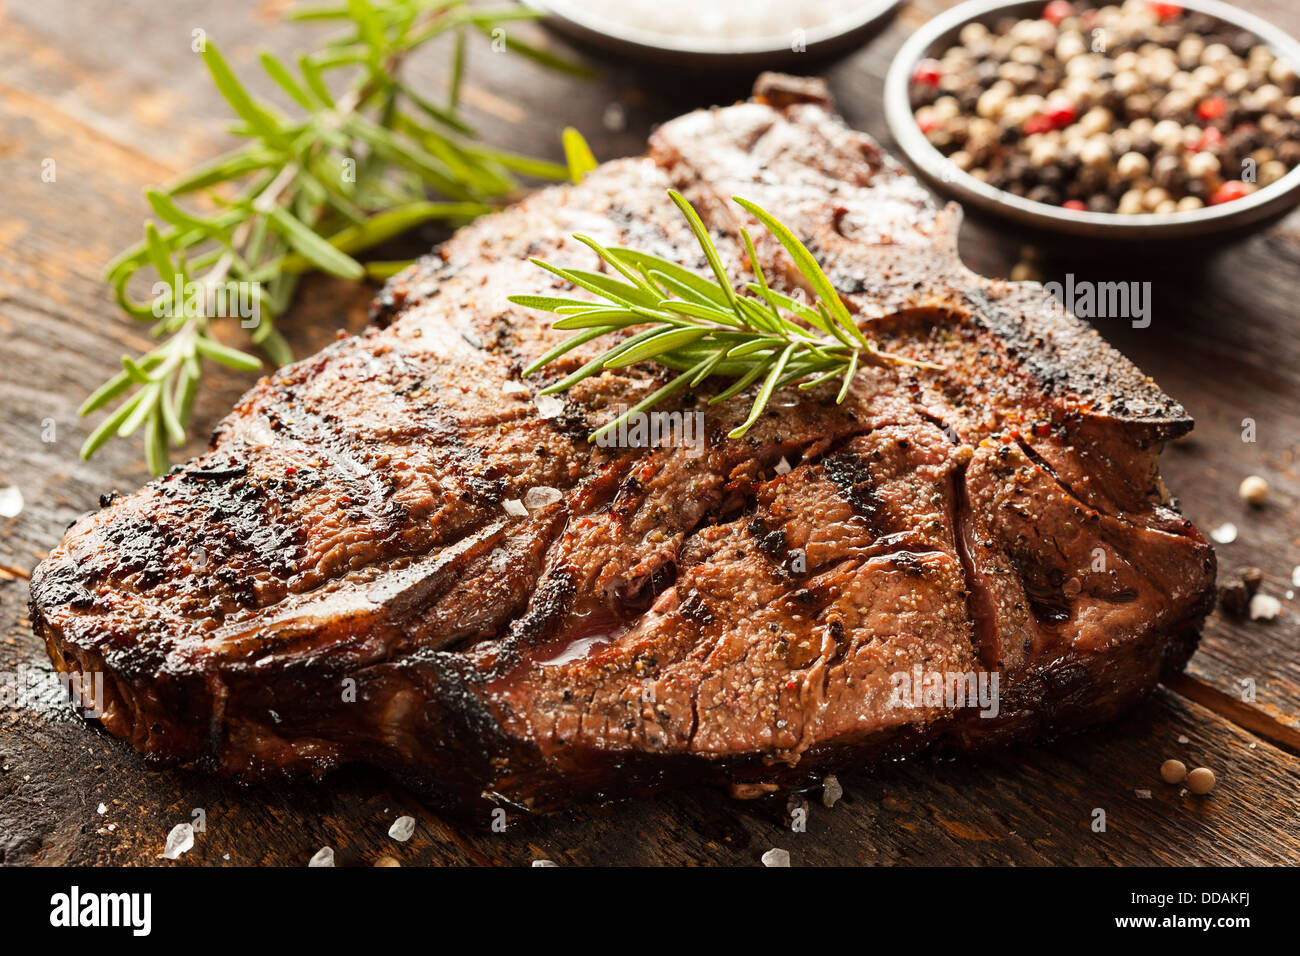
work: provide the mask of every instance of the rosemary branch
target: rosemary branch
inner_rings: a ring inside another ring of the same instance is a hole
[[[262,367],[259,357],[221,344],[210,334],[213,319],[230,318],[218,305],[237,297],[250,341],[277,366],[293,358],[274,321],[290,303],[301,275],[315,269],[351,280],[387,277],[407,263],[358,261],[356,255],[430,220],[456,225],[505,204],[519,189],[518,175],[547,179],[578,175],[572,162],[581,154],[567,131],[565,146],[571,167],[487,147],[458,113],[468,30],[494,35],[500,24],[536,16],[516,6],[480,8],[464,0],[348,0],[339,4],[294,10],[292,19],[336,23],[345,29],[318,51],[299,56],[294,69],[270,53],[261,54],[261,66],[299,114],[293,118],[251,95],[210,40],[199,51],[216,85],[238,118],[232,132],[248,141],[166,187],[145,192],[157,221],[146,224],[144,239],[112,261],[105,272],[120,306],[133,318],[150,323],[160,345],[140,357],[122,357],[123,370],[95,390],[79,409],[83,416],[122,399],[86,440],[80,452],[87,459],[108,440],[144,430],[147,464],[156,475],[168,468],[168,446],[181,447],[206,358],[243,371]],[[451,77],[443,102],[435,102],[403,81],[399,69],[414,51],[444,34],[452,36]],[[582,74],[585,70],[509,36],[506,48],[551,68]],[[156,274],[152,300],[136,301],[127,289],[145,269]],[[347,88],[336,99],[330,82],[338,71],[353,74]]]
[[[729,433],[730,438],[741,438],[764,412],[775,390],[797,382],[803,391],[837,378],[841,381],[836,403],[843,403],[862,360],[885,361],[937,370],[940,366],[881,351],[863,333],[814,257],[789,229],[768,212],[747,199],[732,197],[782,244],[814,293],[811,304],[776,291],[768,284],[747,229],[740,234],[756,279],[739,292],[733,287],[719,253],[695,208],[675,190],[667,193],[687,221],[713,273],[712,280],[657,256],[625,248],[605,248],[589,236],[574,234],[622,278],[605,273],[563,268],[535,258],[533,264],[597,296],[599,301],[536,295],[510,295],[512,303],[557,314],[553,328],[579,331],[538,358],[522,374],[530,376],[586,342],[614,332],[623,335],[615,345],[540,391],[542,395],[560,392],[600,372],[652,360],[681,374],[588,437],[592,441],[684,389],[694,388],[713,376],[734,380],[709,400],[710,406],[729,400],[761,380],[747,418]]]

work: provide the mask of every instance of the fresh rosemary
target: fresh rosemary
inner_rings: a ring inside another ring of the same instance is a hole
[[[587,235],[573,235],[623,278],[604,273],[562,268],[536,258],[530,261],[573,285],[594,293],[600,301],[533,295],[509,296],[515,304],[557,314],[554,329],[581,330],[542,355],[522,373],[530,376],[588,340],[642,326],[650,327],[623,337],[612,347],[540,391],[540,395],[560,392],[599,372],[650,360],[682,373],[591,435],[591,441],[682,390],[695,387],[714,375],[735,380],[709,400],[711,406],[731,399],[762,379],[747,418],[728,435],[741,438],[762,414],[776,389],[798,382],[805,391],[835,378],[842,380],[836,401],[843,402],[862,360],[887,361],[936,370],[939,366],[880,351],[862,332],[812,254],[786,226],[750,200],[732,197],[781,243],[815,294],[811,304],[776,291],[768,284],[747,229],[740,232],[756,280],[735,291],[720,256],[695,208],[675,190],[667,193],[688,222],[713,272],[713,280],[656,256],[626,248],[605,248]]]
[[[478,29],[501,42],[500,24],[536,15],[516,6],[483,10],[463,0],[348,0],[340,5],[296,10],[293,19],[339,23],[345,31],[317,52],[299,56],[295,69],[266,52],[260,63],[299,114],[292,118],[251,95],[210,40],[199,49],[216,85],[239,118],[232,131],[248,142],[166,187],[145,193],[158,222],[146,225],[144,240],[115,258],[106,271],[117,301],[132,318],[153,323],[152,334],[162,342],[140,358],[123,357],[123,370],[94,391],[79,409],[82,416],[123,399],[85,441],[80,454],[87,459],[113,436],[127,437],[143,427],[147,462],[156,475],[168,468],[168,445],[183,446],[186,426],[206,358],[243,371],[261,367],[259,358],[221,344],[210,334],[215,302],[231,288],[250,306],[240,317],[251,341],[277,366],[293,358],[273,319],[287,308],[301,275],[316,269],[349,279],[388,277],[406,263],[357,261],[360,253],[419,224],[435,220],[460,224],[503,204],[519,189],[516,174],[552,180],[582,173],[590,155],[579,135],[565,132],[569,167],[486,147],[458,112],[468,30]],[[442,102],[435,102],[403,82],[398,69],[412,52],[445,33],[454,36],[449,87]],[[586,71],[509,35],[505,48],[551,67],[579,73]],[[152,301],[135,301],[127,287],[146,268],[157,274]],[[336,98],[328,82],[338,70],[352,73],[350,86]]]

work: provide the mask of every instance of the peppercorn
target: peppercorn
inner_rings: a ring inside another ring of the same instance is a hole
[[[933,145],[976,178],[1014,194],[1078,210],[1177,213],[1236,199],[1276,182],[1300,164],[1300,86],[1294,65],[1279,58],[1252,33],[1166,2],[1098,8],[1052,0],[1035,19],[1002,18],[992,27],[971,21],[960,29],[960,43],[915,65],[908,93],[918,125]],[[1105,28],[1110,49],[1093,50],[1093,30]],[[1252,159],[1255,176],[1241,174],[1246,157]]]
[[[1199,795],[1205,795],[1213,789],[1217,782],[1214,773],[1210,769],[1202,767],[1193,770],[1188,774],[1186,780],[1188,789],[1193,793]]]
[[[1160,774],[1162,778],[1166,783],[1175,784],[1183,782],[1187,776],[1187,768],[1182,762],[1174,759],[1164,761],[1160,769]]]

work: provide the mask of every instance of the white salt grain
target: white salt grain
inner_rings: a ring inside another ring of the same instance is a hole
[[[388,835],[395,840],[401,842],[406,842],[413,836],[416,826],[416,822],[413,816],[405,815],[400,817],[393,823],[388,832]]]
[[[553,395],[537,395],[534,399],[534,403],[540,417],[544,419],[549,419],[557,417],[564,411],[564,401]]]
[[[106,814],[107,808],[104,803],[100,803],[97,809],[97,813],[101,815]]]
[[[1184,745],[1190,742],[1189,738],[1184,735],[1180,735],[1177,739],[1177,742]]]
[[[249,426],[242,436],[244,442],[251,447],[258,448],[268,447],[276,443],[276,437],[265,418],[259,416]]]
[[[561,500],[562,494],[557,488],[546,486],[536,486],[528,489],[522,500],[523,505],[530,510],[541,508]]]
[[[773,848],[762,854],[761,861],[765,867],[790,867],[791,861],[789,852],[783,849],[777,848]]]
[[[503,502],[504,510],[510,515],[518,517],[527,517],[528,511],[521,500],[515,499],[508,499]]]
[[[17,517],[22,511],[24,507],[24,499],[19,489],[15,485],[0,489],[0,517],[7,518]]]
[[[788,44],[794,31],[807,31],[832,25],[837,20],[851,17],[861,6],[861,0],[713,0],[705,4],[695,0],[619,0],[618,4],[603,0],[558,0],[554,5],[560,14],[588,21],[597,29],[611,23],[618,32],[631,31],[671,37],[708,49],[743,49],[760,41]]]
[[[538,859],[532,861],[531,866],[534,867],[556,867],[559,865],[548,859]]]
[[[774,468],[775,474],[783,476],[788,474],[792,471],[792,467],[786,458],[783,456]]]
[[[185,823],[176,825],[170,832],[167,838],[163,855],[165,859],[175,860],[194,846],[194,831],[192,825]]]
[[[1249,615],[1252,620],[1262,619],[1269,620],[1276,618],[1281,613],[1281,602],[1275,597],[1257,592],[1251,599],[1249,607]]]
[[[1292,572],[1291,579],[1293,585],[1300,588],[1300,564],[1299,566],[1294,567]]]
[[[613,132],[620,132],[625,129],[627,125],[626,112],[620,103],[612,102],[606,108],[602,117],[602,124],[606,130]]]
[[[334,852],[330,846],[323,847],[309,860],[308,867],[335,867],[335,857]]]
[[[1238,530],[1234,523],[1226,522],[1211,530],[1210,536],[1216,543],[1227,544],[1234,542],[1238,536]]]
[[[525,394],[529,392],[528,386],[521,382],[511,381],[507,381],[501,388],[502,394],[506,395]]]

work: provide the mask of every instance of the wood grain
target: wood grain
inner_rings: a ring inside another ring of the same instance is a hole
[[[790,832],[785,797],[744,803],[701,789],[536,819],[510,818],[504,834],[493,832],[490,819],[444,819],[388,781],[358,769],[285,790],[240,790],[191,773],[149,770],[130,749],[54,706],[0,710],[0,863],[155,864],[169,828],[202,808],[207,828],[180,864],[303,864],[322,844],[335,847],[340,863],[368,865],[385,853],[412,864],[523,864],[542,856],[566,864],[754,864],[771,845],[789,848],[796,864],[1299,863],[1300,759],[1285,748],[1300,730],[1300,626],[1289,577],[1300,560],[1298,445],[1300,438],[1300,344],[1293,333],[1300,276],[1300,215],[1262,234],[1200,259],[1143,249],[1140,258],[1097,249],[1032,248],[1004,224],[970,221],[962,231],[962,252],[973,269],[999,276],[1030,255],[1045,276],[1151,281],[1155,313],[1150,328],[1100,322],[1101,331],[1193,411],[1198,430],[1164,453],[1164,475],[1188,515],[1204,528],[1234,521],[1241,538],[1218,549],[1223,571],[1256,564],[1286,610],[1272,623],[1212,616],[1186,682],[1161,691],[1128,719],[1089,734],[974,761],[920,760],[844,777],[846,798],[829,810],[811,793],[807,833]],[[189,46],[193,29],[206,29],[238,67],[248,67],[260,47],[291,52],[318,31],[279,22],[280,3],[120,3],[91,25],[75,0],[0,6],[0,337],[0,485],[18,485],[28,504],[17,520],[0,520],[0,672],[49,666],[26,618],[27,572],[104,490],[133,488],[145,479],[138,446],[115,442],[86,464],[75,453],[91,424],[74,416],[85,392],[117,368],[119,355],[144,345],[147,331],[118,314],[98,273],[111,254],[136,239],[147,210],[140,191],[224,146],[226,112]],[[600,80],[586,83],[546,73],[476,45],[471,53],[469,109],[488,140],[559,159],[557,131],[570,123],[585,131],[601,159],[639,152],[652,125],[690,108],[743,97],[752,77],[704,77],[599,61]],[[879,106],[883,72],[907,33],[946,2],[909,3],[880,37],[827,72],[848,121],[890,144]],[[284,326],[300,356],[364,322],[369,289],[313,279]],[[252,379],[214,368],[196,413],[193,449]],[[1207,799],[1161,784],[1156,769],[1169,756],[1212,767],[1222,782]],[[1300,35],[1300,10],[1286,0],[1252,0],[1244,5]],[[1264,509],[1250,509],[1236,498],[1237,483],[1250,472],[1268,478],[1273,494]],[[447,59],[435,50],[412,65],[415,82],[436,85]],[[401,812],[418,817],[417,836],[403,846],[385,835]],[[1241,442],[1243,418],[1256,420],[1257,442]],[[41,182],[41,161],[56,160],[57,182]],[[1106,812],[1105,833],[1090,828],[1097,808]],[[1241,701],[1246,680],[1254,682],[1255,700]]]

